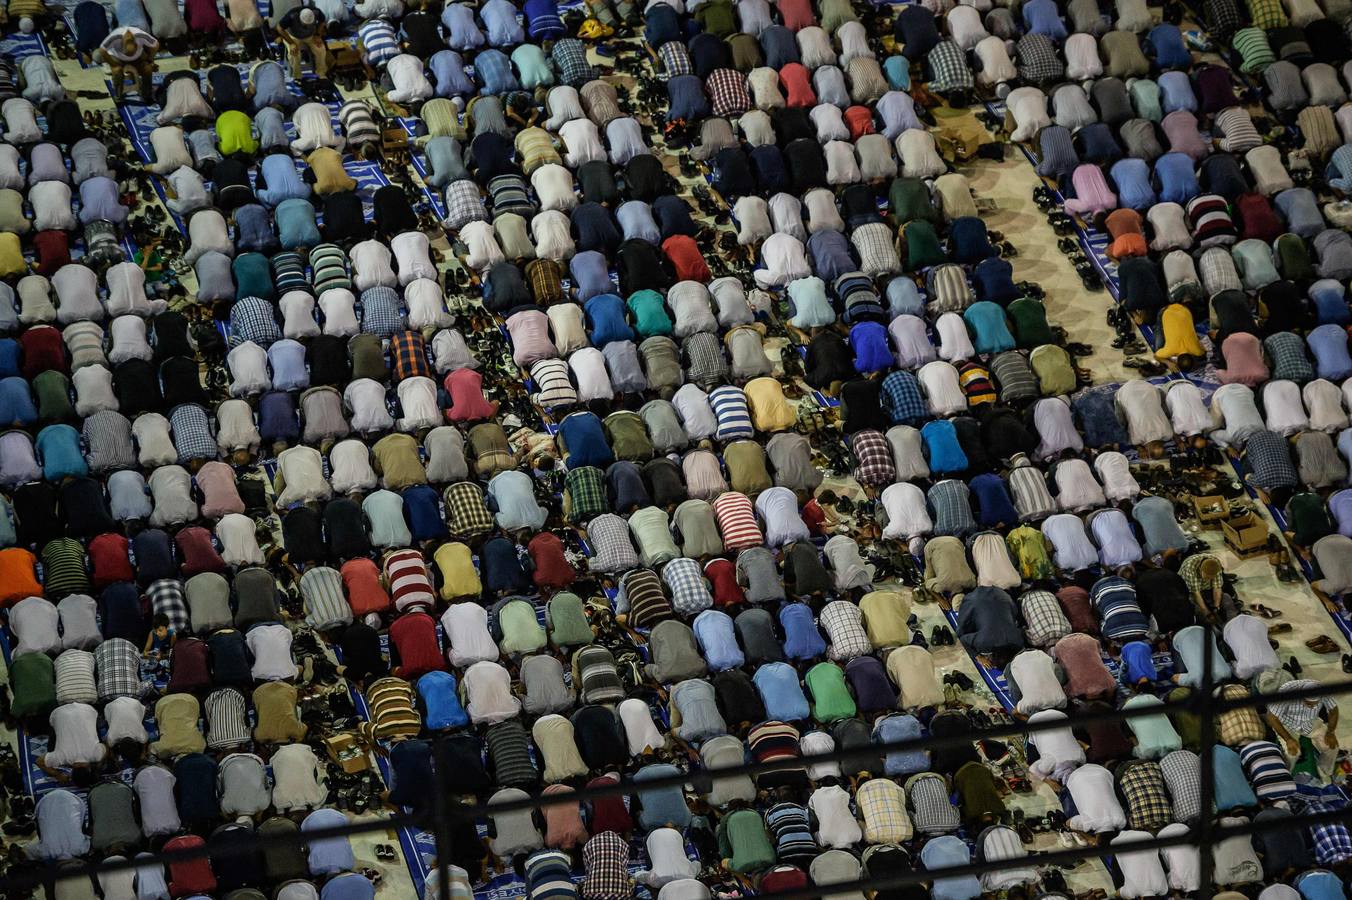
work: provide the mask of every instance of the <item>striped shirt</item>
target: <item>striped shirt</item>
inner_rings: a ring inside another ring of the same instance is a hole
[[[435,607],[436,601],[435,591],[427,569],[427,564],[420,551],[413,549],[404,549],[388,554],[384,562],[384,577],[397,611],[402,614],[420,606],[429,611]]]
[[[85,419],[80,431],[86,451],[86,460],[91,473],[98,474],[116,469],[137,468],[137,455],[133,444],[131,422],[119,412],[111,410],[102,410]]]
[[[726,549],[733,552],[764,545],[764,537],[755,518],[753,506],[749,498],[744,494],[728,491],[717,497],[712,503],[715,518]]]
[[[532,786],[540,779],[531,757],[526,733],[520,721],[513,720],[498,723],[488,728],[485,735],[489,758],[497,785],[506,786]]]
[[[709,401],[717,420],[718,425],[715,437],[721,441],[730,441],[753,437],[755,433],[750,414],[748,401],[745,394],[740,388],[726,385],[714,389],[709,395]]]
[[[371,66],[379,68],[400,53],[399,43],[394,28],[387,19],[377,18],[364,22],[358,30],[358,39],[365,52],[366,60]],[[341,109],[339,115],[345,130],[347,129],[347,122],[344,118]],[[347,136],[352,139],[351,133]],[[342,108],[346,110],[347,104]]]
[[[348,271],[348,261],[346,253],[335,244],[319,244],[311,250],[309,258],[315,293],[322,294],[330,289],[341,288],[350,290],[353,286]],[[351,131],[347,136],[352,140]]]
[[[244,747],[252,738],[246,715],[246,702],[244,696],[235,688],[222,688],[208,695],[204,703],[204,709],[207,722],[207,748],[214,751]]]
[[[561,358],[540,359],[530,367],[530,377],[536,388],[535,401],[544,409],[564,408],[574,405],[578,402],[578,396],[569,376],[568,364]]]
[[[96,684],[95,672],[96,658],[93,652],[72,648],[63,651],[56,659],[54,667],[57,704],[76,703],[95,704],[99,699]]]
[[[349,623],[352,619],[352,613],[344,595],[340,572],[326,566],[308,568],[300,578],[299,584],[308,625],[317,630],[326,630],[335,626]]]
[[[67,537],[52,540],[44,546],[41,555],[44,573],[43,590],[49,599],[56,600],[73,593],[83,593],[89,591],[89,580],[86,569],[84,547],[75,539]]]

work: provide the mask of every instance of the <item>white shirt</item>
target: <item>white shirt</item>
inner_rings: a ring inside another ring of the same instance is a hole
[[[498,242],[495,229],[489,222],[480,220],[470,222],[460,228],[459,237],[466,247],[465,263],[471,268],[482,273],[506,259],[505,254]]]
[[[169,206],[181,216],[202,208],[210,206],[211,200],[207,192],[204,178],[191,167],[181,166],[168,175],[167,179],[176,196],[168,202]]]
[[[1069,572],[1092,567],[1098,564],[1097,550],[1089,539],[1085,531],[1083,522],[1079,517],[1069,513],[1060,513],[1049,517],[1043,522],[1041,530],[1054,549],[1054,560],[1058,569]]]
[[[1000,535],[994,532],[982,532],[973,539],[970,550],[977,576],[979,585],[1011,590],[1018,587],[1022,580],[1020,574],[1013,564],[1004,540]]]
[[[698,880],[692,879],[683,879],[667,883],[658,893],[657,900],[710,900],[711,894],[708,887]]]
[[[430,244],[427,236],[422,231],[407,231],[394,236],[390,243],[396,262],[399,284],[405,286],[418,279],[435,279],[439,272],[430,257]]]
[[[61,644],[63,648],[91,649],[103,640],[97,622],[97,604],[91,596],[80,594],[70,594],[63,598],[56,604],[62,633]]]
[[[159,527],[189,522],[197,518],[199,513],[197,502],[193,499],[191,476],[182,466],[168,465],[156,469],[148,479],[154,506],[148,521],[152,526]]]
[[[621,702],[617,710],[620,721],[624,729],[630,754],[634,756],[640,755],[647,749],[657,750],[665,746],[666,738],[653,722],[650,709],[645,701],[631,697]]]
[[[293,743],[278,748],[271,757],[270,762],[274,783],[272,791],[272,803],[280,813],[316,807],[323,803],[328,792],[320,780],[323,771],[314,752],[308,745]]]
[[[1092,34],[1084,33],[1077,33],[1068,36],[1063,49],[1067,61],[1066,76],[1071,81],[1087,81],[1099,77],[1103,71],[1102,63],[1098,51],[1097,42]]]
[[[1168,882],[1171,889],[1183,893],[1190,893],[1198,890],[1200,883],[1200,855],[1197,846],[1176,845],[1159,850],[1160,855],[1168,871]],[[1181,823],[1172,823],[1161,829],[1158,833],[1159,838],[1174,838],[1189,834],[1190,827]],[[1300,897],[1293,889],[1286,887],[1294,899]],[[1266,889],[1260,896],[1272,900],[1277,900],[1268,896]]]
[[[345,288],[330,288],[321,294],[318,302],[324,318],[323,334],[341,337],[349,337],[357,334],[360,329],[355,312],[356,299],[352,292]]]
[[[1210,405],[1214,422],[1219,428],[1211,434],[1213,439],[1223,447],[1233,447],[1241,450],[1252,432],[1265,429],[1265,424],[1257,408],[1252,389],[1239,383],[1221,385],[1212,395]]]
[[[66,768],[78,764],[93,764],[101,762],[107,754],[107,748],[99,741],[97,729],[98,713],[93,706],[83,703],[66,703],[55,708],[49,715],[49,723],[54,735],[54,739],[44,761],[46,765],[59,768]]]
[[[931,413],[937,417],[947,417],[964,411],[968,408],[966,398],[961,388],[957,371],[951,363],[941,360],[936,360],[923,366],[916,372],[916,376],[923,390]]]
[[[1117,893],[1125,900],[1146,897],[1163,896],[1169,894],[1169,886],[1158,851],[1152,849],[1132,852],[1120,851],[1114,855],[1123,876],[1123,884]],[[1120,833],[1110,843],[1115,846],[1154,839],[1148,832],[1128,830]]]
[[[755,270],[755,279],[758,286],[766,289],[783,286],[796,279],[810,276],[812,272],[803,243],[797,238],[789,234],[775,233],[765,240],[761,248],[761,257],[766,267]]]
[[[1134,499],[1142,492],[1140,486],[1132,474],[1129,461],[1122,453],[1115,451],[1107,451],[1099,454],[1094,459],[1093,468],[1103,486],[1105,497],[1112,502]]]
[[[755,509],[764,524],[766,546],[775,548],[797,541],[810,539],[811,535],[799,512],[797,499],[793,491],[786,487],[777,486],[761,491],[755,502]]]
[[[850,796],[839,784],[817,788],[809,798],[808,805],[818,821],[817,841],[824,847],[838,849],[848,849],[862,840],[862,830],[850,806]]]
[[[358,378],[349,383],[343,394],[344,403],[351,411],[350,425],[356,433],[367,434],[393,429],[394,421],[388,410],[386,403],[386,386],[370,378]]]
[[[435,267],[432,268],[433,274],[416,277],[404,283],[404,300],[409,312],[409,325],[411,329],[416,330],[445,328],[452,324],[453,319],[445,308],[443,292],[440,286],[435,280]],[[404,280],[405,264],[401,261],[399,266],[401,282]],[[396,236],[396,242],[405,235]]]
[[[581,105],[580,96],[576,88],[565,85],[559,85],[550,89],[547,96],[546,105],[551,117],[543,124],[548,131],[555,131],[562,135],[562,126],[569,121],[586,118],[585,113]]]
[[[467,699],[466,710],[475,724],[493,724],[513,718],[520,713],[520,702],[511,692],[511,677],[507,670],[495,661],[481,661],[474,664],[465,671],[462,682]]]
[[[1309,421],[1304,409],[1300,387],[1295,382],[1287,380],[1272,380],[1261,386],[1263,407],[1267,414],[1266,423],[1268,430],[1287,436],[1309,429]]]
[[[568,151],[563,158],[566,166],[570,169],[575,170],[586,162],[606,160],[606,151],[597,126],[588,119],[583,117],[573,119],[561,125],[558,129],[558,133]]]
[[[149,301],[144,290],[145,278],[144,269],[129,260],[109,267],[104,276],[109,293],[106,302],[107,313],[111,316],[132,315],[146,317],[163,311],[165,304],[164,300]]]
[[[1105,768],[1096,764],[1087,764],[1077,769],[1065,779],[1064,786],[1069,791],[1078,814],[1067,821],[1067,826],[1074,830],[1089,833],[1100,833],[1125,829],[1127,819],[1121,805],[1117,800],[1113,775]]]
[[[1030,772],[1037,778],[1055,777],[1063,781],[1066,775],[1085,762],[1085,752],[1068,724],[1062,728],[1049,729],[1028,734],[1026,740],[1037,748],[1039,758],[1030,765]],[[1065,713],[1057,709],[1046,709],[1030,714],[1028,722],[1039,723],[1050,720],[1070,721]]]
[[[650,868],[637,874],[636,879],[652,888],[657,888],[676,880],[696,877],[699,873],[701,865],[687,856],[684,839],[680,831],[670,827],[661,827],[651,831],[646,840],[646,847]]]
[[[1041,650],[1033,649],[1016,654],[1007,668],[1006,674],[1018,687],[1021,696],[1016,708],[1021,714],[1030,715],[1044,710],[1065,708],[1067,699],[1062,686],[1055,673],[1055,664],[1051,657]]]
[[[58,607],[43,597],[33,596],[21,600],[9,610],[9,620],[11,628],[20,641],[13,651],[14,658],[30,652],[54,655],[62,650],[62,642],[58,631],[60,619]]]
[[[138,699],[124,696],[112,699],[104,706],[103,713],[108,725],[105,742],[108,747],[114,747],[119,741],[130,740],[143,745],[147,743],[148,737],[144,724],[146,709]]]
[[[1011,135],[1012,140],[1020,142],[1031,140],[1043,127],[1051,125],[1052,121],[1047,112],[1047,97],[1039,88],[1028,86],[1013,89],[1006,98],[1006,107],[1015,124],[1015,128]]]
[[[216,526],[215,533],[221,548],[221,554],[226,563],[233,566],[250,565],[262,565],[266,560],[257,542],[254,519],[239,513],[229,513],[221,518]]]
[[[410,54],[401,54],[390,59],[386,65],[386,70],[396,88],[389,92],[390,99],[397,103],[406,103],[431,97],[434,92],[434,88],[426,77],[422,61],[417,57]]]
[[[396,389],[400,406],[404,414],[398,421],[398,429],[403,432],[415,432],[434,427],[442,423],[442,414],[437,402],[436,386],[430,377],[420,375],[406,378],[400,381]]]
[[[882,491],[880,499],[886,513],[887,521],[882,534],[885,538],[908,541],[915,537],[930,534],[934,525],[928,511],[926,496],[923,490],[914,484],[907,482],[891,484]]]
[[[827,182],[836,186],[856,183],[862,180],[853,147],[850,143],[840,140],[834,140],[827,143],[823,148],[827,169]]]
[[[1055,474],[1059,503],[1065,511],[1082,511],[1087,509],[1105,506],[1107,501],[1087,462],[1079,458],[1070,458],[1057,464]]]
[[[1170,381],[1165,388],[1165,405],[1169,413],[1172,426],[1176,434],[1189,437],[1207,433],[1213,428],[1212,418],[1203,399],[1199,388],[1189,380]]]
[[[1078,84],[1071,83],[1062,85],[1053,91],[1052,102],[1055,112],[1055,123],[1072,130],[1097,122],[1098,116],[1091,105],[1083,87]]]
[[[1309,416],[1309,427],[1314,430],[1322,431],[1333,434],[1349,426],[1349,417],[1344,405],[1342,391],[1326,379],[1319,378],[1309,382],[1302,388],[1302,397]]]
[[[279,472],[283,477],[284,487],[275,502],[282,507],[319,499],[327,499],[332,493],[331,485],[323,478],[321,454],[315,448],[301,445],[289,448],[278,455],[277,462]]]
[[[292,112],[292,120],[299,137],[291,143],[291,148],[301,154],[307,154],[319,147],[330,147],[341,152],[346,144],[345,139],[335,134],[332,122],[332,115],[327,106],[318,102],[309,102],[301,105]]]
[[[450,646],[448,657],[451,665],[458,669],[472,666],[481,662],[498,660],[500,652],[489,631],[487,611],[476,603],[465,602],[451,604],[439,619]]]
[[[712,436],[717,431],[717,419],[709,402],[707,393],[693,383],[687,383],[677,390],[670,400],[675,409],[688,436],[695,442]]]
[[[369,239],[353,246],[349,254],[354,285],[358,293],[378,286],[396,287],[400,282],[391,264],[392,260],[391,250],[383,243],[374,239]]]
[[[917,316],[908,314],[894,318],[887,328],[893,343],[899,366],[904,369],[915,369],[937,358],[937,352],[929,338],[925,321]],[[941,323],[947,314],[939,318]]]
[[[369,491],[375,488],[378,480],[370,463],[370,455],[365,443],[357,439],[349,439],[337,443],[330,451],[331,483],[334,491],[340,494],[347,494],[356,491]]]
[[[1068,401],[1062,397],[1052,397],[1039,400],[1033,406],[1033,423],[1041,442],[1034,453],[1036,457],[1043,460],[1049,460],[1068,450],[1077,452],[1083,449],[1083,439],[1075,425],[1072,410]]]
[[[611,120],[606,126],[606,136],[610,149],[610,158],[613,165],[622,167],[635,157],[651,153],[643,139],[642,128],[637,120],[631,117],[620,117]]]
[[[802,202],[796,197],[784,192],[779,192],[771,197],[768,203],[769,214],[774,231],[791,235],[801,241],[806,242],[809,236],[802,219]]]
[[[221,402],[216,411],[217,431],[217,442],[223,452],[230,453],[238,449],[256,449],[261,441],[261,437],[254,422],[252,409],[246,400],[232,399]]]
[[[1017,77],[1017,70],[1009,55],[1005,41],[998,36],[992,35],[983,39],[976,44],[974,51],[981,64],[981,69],[976,74],[978,82],[988,86],[1010,81]]]
[[[292,657],[291,650],[292,636],[290,630],[284,625],[272,623],[253,626],[246,634],[245,640],[254,658],[251,674],[255,681],[273,681],[294,678],[299,671]]]
[[[272,387],[268,371],[266,351],[254,341],[246,341],[229,351],[226,361],[233,379],[230,388],[232,396],[245,397],[261,393]]]
[[[1131,442],[1139,446],[1157,441],[1167,441],[1173,436],[1173,427],[1165,413],[1159,388],[1145,380],[1132,380],[1121,384],[1114,396],[1114,404],[1128,431]]]
[[[531,235],[535,242],[534,250],[538,258],[564,262],[575,254],[575,243],[571,236],[571,223],[567,216],[559,210],[546,209],[532,218],[530,224]]]
[[[799,739],[799,748],[804,756],[831,754],[836,748],[835,740],[828,733],[821,731],[809,731]],[[839,763],[833,760],[807,763],[808,777],[814,781],[819,781],[827,777],[842,778]]]
[[[546,163],[534,171],[530,177],[531,184],[539,197],[541,210],[567,211],[576,207],[578,203],[572,176],[569,170],[557,163]]]
[[[111,370],[101,365],[88,365],[80,368],[71,374],[71,381],[76,393],[76,413],[83,419],[101,411],[118,410],[120,406],[113,388]]]
[[[816,130],[817,138],[820,143],[824,144],[832,140],[849,140],[850,132],[843,119],[843,113],[840,108],[832,104],[823,103],[816,106],[810,111],[809,117]]]
[[[941,314],[935,323],[935,329],[940,341],[938,355],[943,359],[950,362],[957,362],[970,359],[976,355],[966,324],[962,316],[955,312]]]
[[[1094,541],[1099,545],[1099,560],[1105,568],[1113,569],[1140,561],[1143,555],[1141,547],[1134,535],[1130,523],[1122,510],[1115,508],[1097,510],[1088,518]]]
[[[98,279],[93,270],[79,263],[69,263],[59,268],[50,279],[57,298],[57,321],[63,325],[78,321],[103,321],[106,311],[98,299],[99,291]],[[60,184],[55,182],[46,182],[45,184]],[[40,185],[33,188],[34,193],[37,189]]]
[[[926,131],[915,129],[908,129],[898,136],[895,143],[898,157],[901,161],[902,174],[907,177],[932,178],[944,174],[947,170],[947,165],[937,150],[933,135]]]
[[[308,291],[299,289],[286,292],[279,301],[279,306],[283,316],[283,332],[286,338],[295,340],[320,335],[320,328],[315,316],[315,299]]]
[[[1242,614],[1230,619],[1223,627],[1222,637],[1234,656],[1232,668],[1237,678],[1247,680],[1263,672],[1280,668],[1280,661],[1270,643],[1266,623],[1252,615]]]
[[[138,450],[138,463],[147,470],[153,470],[159,467],[174,464],[178,455],[170,435],[170,422],[160,413],[141,413],[132,424],[132,431]]]
[[[602,352],[594,347],[583,347],[567,358],[576,383],[579,402],[586,403],[596,400],[610,400],[615,396]]]

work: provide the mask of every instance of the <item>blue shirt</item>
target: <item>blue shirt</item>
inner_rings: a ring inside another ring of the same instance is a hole
[[[480,52],[474,58],[474,66],[475,76],[483,85],[481,93],[488,95],[501,95],[521,90],[521,86],[512,68],[509,57],[500,50],[491,48]]]
[[[1033,0],[1022,7],[1024,23],[1028,32],[1043,34],[1057,44],[1064,41],[1067,36],[1067,31],[1055,0]]]
[[[0,426],[27,426],[37,421],[37,411],[27,381],[19,375],[0,379]]]
[[[67,424],[53,424],[41,430],[36,437],[35,445],[42,459],[44,478],[48,481],[56,483],[67,477],[80,477],[88,474],[88,467],[82,450],[80,434],[76,429]]]
[[[1121,680],[1126,684],[1135,684],[1143,679],[1152,682],[1157,679],[1158,673],[1154,663],[1152,647],[1147,641],[1136,640],[1124,644],[1121,649]]]
[[[972,305],[963,313],[963,317],[973,335],[975,350],[981,354],[992,354],[1014,349],[1017,344],[1008,328],[1003,308],[991,301],[981,301]]]
[[[1217,809],[1222,811],[1243,807],[1256,807],[1258,802],[1243,769],[1238,753],[1229,747],[1220,744],[1213,746],[1213,758],[1215,785],[1215,804]]]
[[[12,338],[0,339],[0,377],[6,378],[20,375],[20,366],[21,348],[19,342]]]
[[[266,205],[274,207],[289,199],[304,199],[310,197],[311,187],[301,177],[291,154],[274,153],[264,158],[260,165],[260,181],[265,182],[267,186],[256,191],[258,198]]]
[[[436,490],[427,485],[413,485],[400,492],[404,505],[404,515],[409,528],[411,539],[416,542],[447,536],[446,526],[440,510],[440,498]]]
[[[324,875],[347,871],[353,868],[355,863],[353,852],[346,835],[323,839],[308,840],[308,864],[311,875]],[[301,825],[302,832],[334,828],[348,824],[348,817],[338,810],[329,808],[320,808],[306,816]]]
[[[806,720],[810,714],[809,705],[801,687],[797,671],[787,663],[773,662],[762,665],[755,673],[753,681],[761,697],[768,719],[789,722]]]
[[[1352,374],[1352,358],[1349,354],[1347,333],[1337,325],[1328,324],[1317,327],[1309,332],[1306,338],[1308,347],[1315,358],[1317,377],[1338,383]]]
[[[637,818],[640,826],[647,830],[670,825],[680,831],[690,824],[691,814],[679,785],[672,786],[637,790],[640,802],[640,807]],[[662,763],[645,766],[635,773],[632,780],[636,785],[653,779],[676,777],[683,773],[673,765]]]
[[[970,491],[974,494],[979,511],[979,522],[984,527],[992,527],[1002,524],[1011,524],[1019,521],[1019,516],[1010,496],[1006,484],[999,475],[992,473],[984,473],[973,478],[969,484]]]
[[[1138,210],[1144,210],[1154,205],[1158,199],[1151,183],[1149,166],[1144,160],[1136,158],[1126,158],[1115,163],[1111,168],[1109,174],[1117,188],[1119,202],[1122,207]]]
[[[639,239],[655,245],[661,243],[662,235],[653,216],[652,206],[640,200],[630,200],[620,205],[615,214],[623,234],[624,240]]]
[[[919,721],[913,715],[891,715],[877,721],[873,733],[874,742],[881,744],[917,739],[922,737],[922,728]],[[890,777],[903,776],[925,771],[930,768],[931,758],[929,751],[920,749],[887,752],[884,765],[885,773]]]
[[[1192,58],[1183,40],[1181,31],[1177,26],[1166,22],[1156,26],[1146,35],[1144,47],[1154,59],[1155,66],[1160,69],[1186,69],[1191,66]]]
[[[854,351],[854,365],[857,371],[864,374],[885,370],[892,367],[895,359],[889,346],[886,330],[882,324],[872,321],[864,321],[856,324],[851,328],[849,338],[851,346]]]
[[[967,469],[969,462],[957,438],[956,429],[950,420],[936,420],[925,424],[920,430],[926,457],[932,473],[939,474],[948,474],[961,472]]]
[[[614,455],[607,441],[600,421],[595,414],[588,412],[580,412],[567,415],[559,425],[558,431],[568,454],[566,465],[570,469],[592,466],[605,470],[614,460]]]
[[[885,377],[880,388],[880,404],[892,424],[914,424],[928,419],[930,415],[917,378],[913,373],[902,371],[895,371]]]
[[[1160,91],[1161,107],[1165,114],[1180,110],[1196,112],[1198,103],[1190,78],[1185,72],[1172,71],[1161,74],[1156,81]]]
[[[745,656],[737,641],[733,620],[725,613],[719,610],[706,609],[695,618],[692,628],[706,662],[712,671],[721,671],[741,666],[745,664]]]
[[[605,256],[597,251],[584,251],[576,254],[570,262],[569,270],[579,302],[585,303],[593,297],[614,292],[614,285],[610,277],[609,266]]]
[[[453,674],[443,671],[432,671],[423,675],[417,682],[417,689],[425,710],[424,723],[429,730],[436,730],[466,726],[469,722],[469,717],[463,708],[457,695],[457,683]]]
[[[777,615],[785,635],[784,644],[784,652],[789,659],[802,660],[817,658],[826,653],[826,644],[814,620],[814,615],[810,607],[803,603],[796,602],[782,604]]]
[[[920,851],[920,859],[925,869],[932,872],[947,867],[965,866],[971,863],[971,856],[966,844],[959,838],[949,834],[929,839]],[[934,878],[930,892],[931,900],[973,900],[982,894],[981,884],[974,874],[950,878]]]
[[[512,46],[521,43],[525,40],[525,33],[517,19],[517,7],[509,0],[488,0],[479,10],[480,18],[485,26],[490,44],[496,47]]]
[[[496,537],[486,542],[479,552],[479,564],[481,577],[485,588],[490,591],[514,593],[527,592],[530,588],[530,582],[521,564],[515,543],[504,537]]]
[[[485,37],[475,21],[474,9],[462,3],[449,3],[442,9],[441,22],[448,35],[447,41],[450,45],[463,50],[476,49],[484,45]]]
[[[375,886],[365,875],[354,872],[345,872],[326,883],[320,891],[320,900],[370,900],[374,899]]]
[[[978,264],[973,271],[973,279],[978,297],[984,301],[991,301],[1005,306],[1022,296],[1013,279],[1012,265],[1007,261],[998,257],[990,257]],[[892,288],[889,284],[889,295]]]
[[[914,280],[905,276],[897,276],[888,283],[886,289],[886,297],[890,315],[893,319],[902,315],[914,315],[924,318],[925,308]]]
[[[432,55],[428,63],[436,84],[436,96],[440,98],[449,98],[455,96],[467,96],[475,93],[473,82],[465,71],[464,63],[459,53],[449,49],[439,51]]]
[[[1344,326],[1352,322],[1352,313],[1349,309],[1343,284],[1333,279],[1322,279],[1313,283],[1308,290],[1308,295],[1315,306],[1316,318],[1320,325],[1328,324]]]
[[[1185,204],[1201,192],[1195,175],[1193,159],[1182,152],[1170,152],[1160,157],[1155,163],[1155,178],[1159,187],[1158,192],[1161,201]]]

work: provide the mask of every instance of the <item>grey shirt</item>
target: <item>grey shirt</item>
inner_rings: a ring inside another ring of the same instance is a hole
[[[811,464],[811,447],[807,438],[795,432],[781,432],[774,435],[766,444],[766,453],[774,472],[774,484],[798,491],[812,491],[822,482],[822,472]]]

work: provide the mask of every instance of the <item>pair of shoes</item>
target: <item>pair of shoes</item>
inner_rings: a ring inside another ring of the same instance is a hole
[[[947,625],[935,625],[932,629],[930,637],[930,644],[934,646],[954,645],[955,641],[953,634]]]
[[[953,684],[963,691],[968,691],[973,689],[975,685],[971,678],[961,671],[955,671],[944,674],[943,681],[946,684]]]

